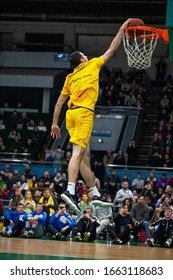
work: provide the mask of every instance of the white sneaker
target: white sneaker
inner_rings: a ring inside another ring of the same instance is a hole
[[[11,230],[13,229],[9,229],[6,233],[6,236],[9,237],[11,236],[13,231]]]
[[[97,206],[104,208],[106,208],[113,207],[113,203],[108,202],[100,200],[93,200],[91,203],[92,205]]]
[[[2,236],[6,234],[7,230],[6,231],[6,227],[2,227],[4,228],[0,231],[0,235],[2,235]]]
[[[83,239],[86,243],[88,241],[90,234],[90,232],[85,232],[84,235],[84,239]]]
[[[153,247],[154,247],[154,239],[152,238],[149,239],[148,238],[146,242],[148,246]]]
[[[78,232],[76,236],[74,236],[74,241],[82,241],[81,234]]]
[[[172,240],[170,237],[164,244],[164,247],[169,248],[171,246]]]
[[[62,195],[61,193],[61,198],[65,201],[74,212],[76,212],[76,214],[82,213],[81,212],[81,210],[79,209],[71,198],[70,194],[66,191],[66,193],[65,191]]]

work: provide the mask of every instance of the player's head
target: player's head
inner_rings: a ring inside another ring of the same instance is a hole
[[[81,62],[85,62],[88,61],[87,55],[86,57],[82,52],[78,51],[76,51],[72,53],[70,57],[70,61],[72,68],[76,68]]]

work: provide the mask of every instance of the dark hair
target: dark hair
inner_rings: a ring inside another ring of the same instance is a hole
[[[81,58],[82,56],[80,51],[76,51],[72,53],[70,57],[70,61],[71,65],[72,68],[76,68],[81,62]]]

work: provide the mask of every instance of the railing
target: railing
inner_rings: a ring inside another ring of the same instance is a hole
[[[30,161],[31,153],[22,153],[6,152],[0,152],[0,162],[14,162],[19,163],[26,162]]]

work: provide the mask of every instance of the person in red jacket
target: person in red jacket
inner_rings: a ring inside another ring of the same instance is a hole
[[[0,198],[8,200],[9,199],[10,191],[9,192],[7,184],[4,184],[0,190]]]

